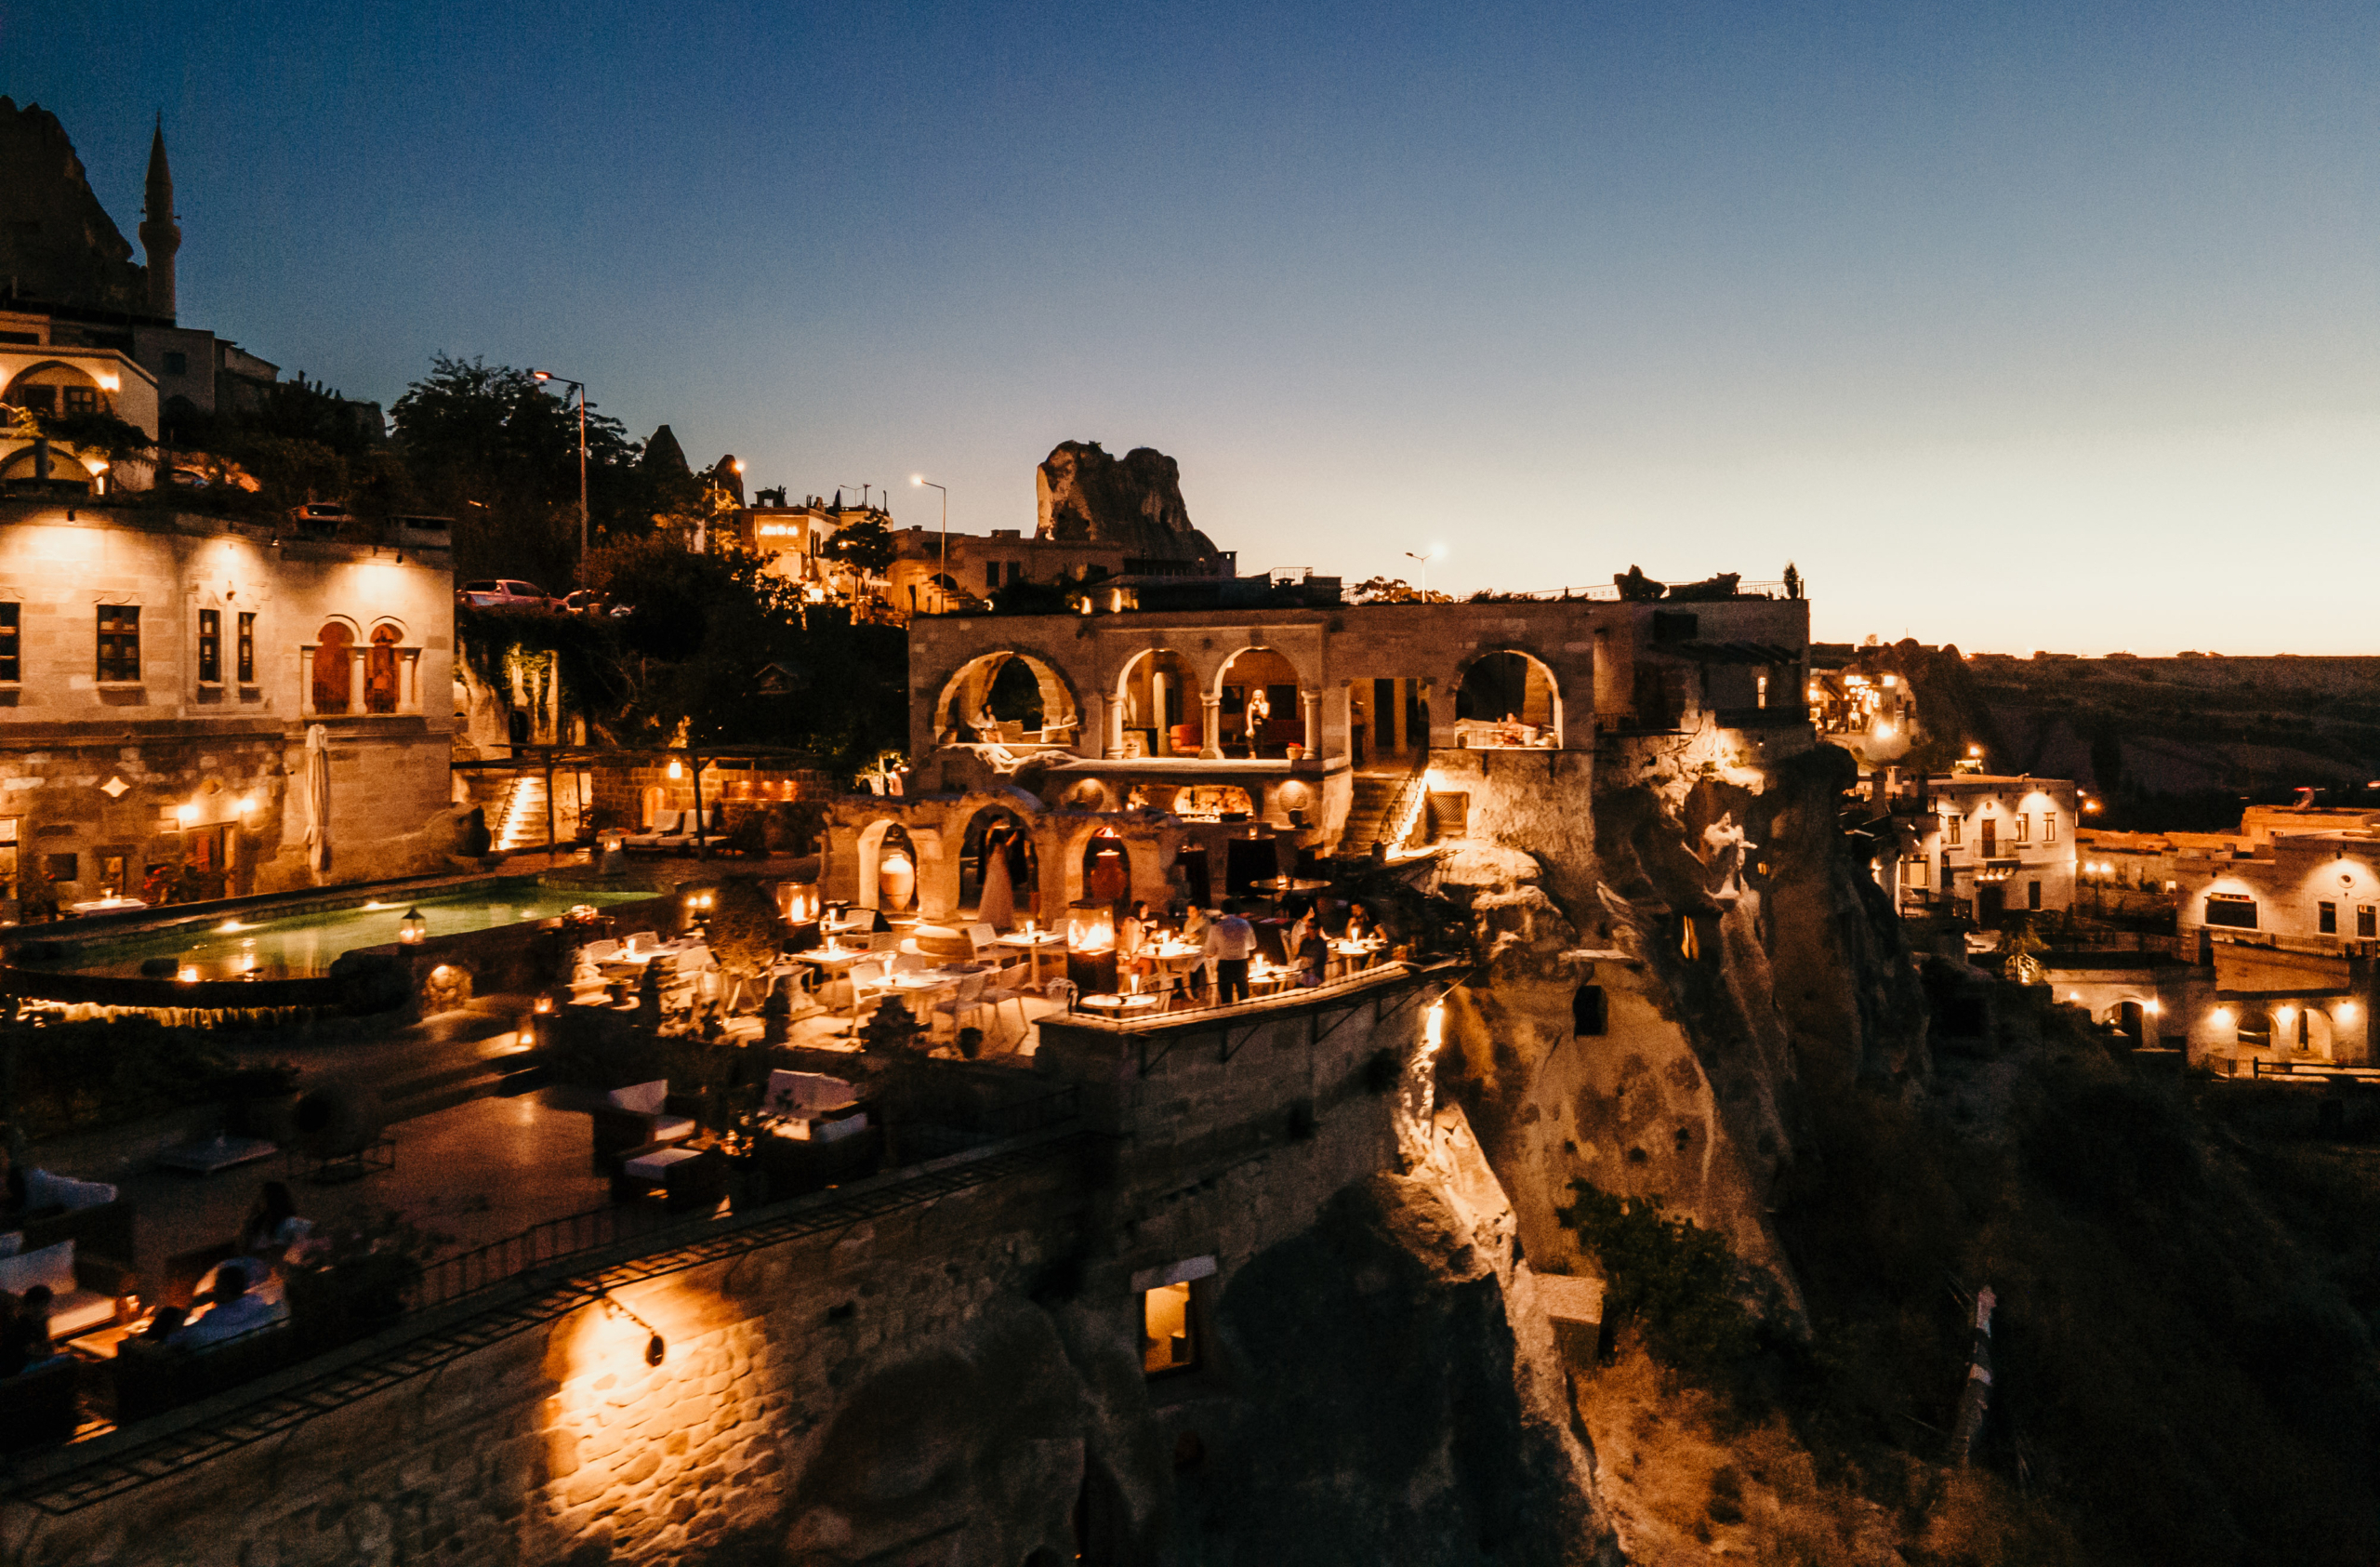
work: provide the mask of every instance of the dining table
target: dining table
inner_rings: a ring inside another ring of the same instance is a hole
[[[1034,933],[1013,932],[995,937],[994,945],[1004,949],[1025,951],[1028,957],[1030,988],[1038,989],[1041,985],[1040,964],[1042,952],[1064,946],[1065,937],[1059,932],[1042,931]]]
[[[1101,993],[1081,997],[1077,1004],[1081,1010],[1123,1020],[1152,1014],[1162,1005],[1166,998],[1155,993],[1121,994]]]
[[[1337,938],[1328,942],[1333,967],[1342,975],[1349,974],[1366,966],[1385,949],[1385,942],[1371,940],[1351,940]]]
[[[810,949],[793,955],[800,961],[819,971],[821,986],[837,978],[848,978],[853,967],[862,960],[879,955],[866,949],[835,946]],[[856,984],[852,987],[852,999],[843,1015],[855,1029],[859,1004]]]

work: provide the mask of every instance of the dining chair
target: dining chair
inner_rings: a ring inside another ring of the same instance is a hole
[[[961,977],[947,1000],[936,1003],[930,1013],[930,1018],[949,1016],[954,1039],[960,1026],[959,1020],[968,1011],[981,1011],[987,976],[976,972]]]

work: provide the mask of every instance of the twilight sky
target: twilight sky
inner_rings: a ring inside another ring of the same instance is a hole
[[[2380,7],[2347,4],[1735,5],[627,6],[0,4],[0,91],[60,113],[118,226],[132,236],[152,112],[163,109],[178,191],[182,317],[353,394],[390,402],[439,351],[577,375],[639,436],[668,420],[697,463],[732,449],[757,481],[803,492],[892,483],[900,523],[939,520],[905,481],[917,469],[951,485],[953,528],[1032,525],[1034,463],[1062,438],[1176,456],[1193,518],[1243,565],[1409,575],[1401,552],[1445,545],[1433,587],[1544,588],[1605,580],[1634,562],[1658,577],[1805,574],[1820,638],[1914,635],[1975,650],[2380,652],[2380,633],[2326,582],[2369,560],[2380,493]]]

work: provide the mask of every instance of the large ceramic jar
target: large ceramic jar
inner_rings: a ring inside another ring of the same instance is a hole
[[[916,886],[915,867],[906,852],[896,847],[885,854],[879,863],[879,908],[888,912],[906,910],[909,907]]]

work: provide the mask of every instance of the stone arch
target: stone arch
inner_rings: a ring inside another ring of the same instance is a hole
[[[1211,685],[1224,747],[1238,746],[1244,754],[1279,756],[1289,744],[1318,749],[1319,680],[1287,651],[1264,644],[1252,643],[1230,654],[1218,667]],[[1258,732],[1251,735],[1249,727],[1262,691],[1264,705]],[[1235,712],[1227,694],[1236,688],[1243,694]],[[1285,686],[1295,694],[1287,711],[1281,699]],[[1222,754],[1210,736],[1208,754]]]
[[[1558,678],[1548,661],[1518,645],[1498,645],[1479,649],[1458,667],[1451,681],[1457,741],[1473,749],[1548,749],[1510,739],[1514,731],[1551,733],[1553,750],[1564,745],[1563,697]]]
[[[0,402],[58,415],[85,411],[112,414],[114,405],[107,389],[88,371],[70,362],[53,359],[34,363],[12,377],[0,393]],[[69,391],[89,392],[90,407],[69,405]],[[52,389],[45,405],[37,389]]]
[[[854,901],[861,907],[878,910],[880,907],[880,875],[887,840],[897,830],[900,836],[895,844],[907,846],[914,865],[919,859],[914,840],[901,821],[891,816],[871,820],[858,834],[855,846],[858,872]],[[919,868],[922,881],[922,865]]]
[[[60,466],[67,466],[66,477],[71,478],[78,474],[85,478],[95,478],[105,470],[82,458],[65,446],[53,443],[49,448],[52,477],[59,477]],[[0,462],[0,480],[28,479],[36,477],[39,458],[35,448],[30,445],[20,448]]]
[[[335,616],[325,618],[310,647],[311,711],[333,715],[350,711],[354,702],[354,652],[358,640],[355,623],[344,617]]]
[[[979,738],[972,721],[979,715],[1007,663],[1019,660],[1032,672],[1040,700],[1041,722],[1037,733],[1028,733],[1024,738],[1052,744],[1073,743],[1067,737],[1079,737],[1084,719],[1077,692],[1054,659],[1023,648],[999,648],[972,657],[947,676],[939,688],[932,714],[932,737],[939,743],[965,743]]]
[[[1113,714],[1114,748],[1120,754],[1127,732],[1146,732],[1152,755],[1200,755],[1206,744],[1207,683],[1196,661],[1179,649],[1155,644],[1130,654],[1120,664],[1107,692]]]
[[[2331,1016],[2321,1005],[2285,1003],[2271,1009],[2272,1044],[2276,1050],[2284,1054],[2310,1054],[2326,1059],[2332,1056],[2334,1029]]]
[[[986,834],[994,823],[1004,819],[1013,824],[1023,846],[1025,872],[1024,881],[1012,883],[1013,906],[1018,920],[1039,911],[1040,858],[1031,819],[1020,808],[994,801],[969,810],[959,833],[959,883],[956,900],[959,910],[982,911],[982,891],[989,867],[984,852]]]
[[[1125,852],[1130,874],[1126,897],[1152,899],[1161,896],[1166,883],[1164,858],[1160,846],[1141,837],[1124,833],[1117,821],[1091,818],[1065,834],[1057,862],[1064,896],[1059,910],[1051,911],[1053,921],[1064,907],[1085,900],[1089,894],[1085,882],[1085,861],[1093,839],[1112,830]],[[1048,885],[1049,869],[1045,861],[1043,875]]]

